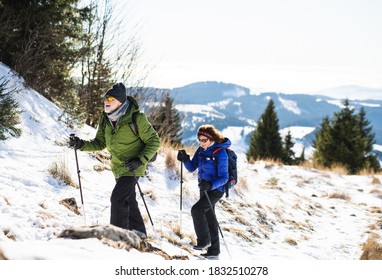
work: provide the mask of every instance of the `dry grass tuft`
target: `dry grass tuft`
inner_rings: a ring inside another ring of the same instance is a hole
[[[378,198],[382,199],[382,191],[381,190],[373,189],[375,190],[371,190],[370,193],[373,194]]]
[[[252,241],[251,237],[246,233],[248,232],[238,229],[225,227],[224,230],[225,231],[230,232],[234,234],[239,237],[240,237],[244,240],[248,242],[252,242]]]
[[[252,226],[252,225],[248,220],[247,221],[243,215],[237,215],[235,218],[236,221],[244,225],[248,226]]]
[[[142,192],[144,196],[148,196],[151,200],[156,201],[157,201],[157,197],[154,191],[155,190],[150,189],[152,190],[146,190],[142,191]]]
[[[165,165],[167,169],[173,170],[177,170],[177,160],[175,154],[171,151],[170,151],[166,153],[165,160]]]
[[[381,185],[381,181],[378,179],[380,178],[378,178],[374,176],[373,176],[371,184],[376,185]]]
[[[46,209],[47,209],[46,204],[45,206],[44,202],[41,202],[38,204],[41,208]]]
[[[368,239],[363,246],[363,250],[360,260],[382,260],[382,245],[381,243],[377,241],[378,236],[376,235],[369,237]]]
[[[16,241],[16,234],[13,232],[7,229],[3,229],[3,232],[6,237],[11,240]]]
[[[380,207],[372,206],[371,208],[370,206],[369,212],[372,213],[376,213],[381,214],[382,212],[382,208]]]
[[[57,162],[53,162],[49,168],[48,171],[56,180],[65,184],[73,187],[78,189],[79,188],[78,184],[74,182],[74,181],[71,177],[66,164],[65,164],[63,160],[61,160]]]
[[[296,240],[292,238],[285,238],[285,240],[284,241],[289,244],[295,246],[299,245],[298,244]]]
[[[272,189],[274,189],[282,191],[283,189],[279,186],[278,185],[279,179],[275,177],[271,177],[271,178],[267,180],[265,187]]]
[[[329,198],[340,199],[348,201],[352,200],[351,199],[350,195],[344,192],[340,193],[333,193],[328,196]]]
[[[11,206],[11,203],[10,203],[8,198],[3,196],[4,202],[5,200],[6,205]]]

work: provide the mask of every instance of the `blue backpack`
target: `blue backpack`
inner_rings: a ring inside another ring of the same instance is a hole
[[[229,177],[227,183],[222,187],[225,191],[226,195],[226,197],[229,197],[229,191],[233,186],[237,184],[238,179],[237,168],[237,157],[236,153],[232,150],[227,148],[224,149],[226,150],[228,157],[228,172]],[[216,168],[217,172],[218,164],[218,160],[216,156],[214,156],[217,152],[223,149],[222,147],[216,149],[212,152],[213,158]]]

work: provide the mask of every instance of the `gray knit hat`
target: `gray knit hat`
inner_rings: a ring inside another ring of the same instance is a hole
[[[126,100],[127,99],[126,94],[126,89],[123,83],[118,83],[114,85],[113,86],[113,87],[107,91],[104,97],[106,98],[109,97],[113,97],[123,104]]]

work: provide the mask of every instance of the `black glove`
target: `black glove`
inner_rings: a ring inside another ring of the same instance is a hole
[[[141,160],[137,157],[129,159],[128,158],[125,162],[125,165],[127,169],[131,172],[135,171],[138,167],[139,168],[142,164]]]
[[[190,157],[186,152],[185,150],[179,150],[178,152],[177,159],[182,162],[186,162],[190,161]]]
[[[69,146],[70,148],[79,149],[84,145],[84,140],[83,140],[76,136],[72,135],[71,135],[69,139]]]
[[[200,184],[198,184],[200,191],[206,191],[210,189],[212,185],[211,183],[203,179],[198,183]]]

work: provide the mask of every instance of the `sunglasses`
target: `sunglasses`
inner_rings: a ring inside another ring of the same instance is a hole
[[[114,97],[110,96],[106,96],[105,95],[104,100],[110,101],[114,101],[116,99]]]
[[[209,141],[209,139],[198,139],[199,142],[205,143]]]

